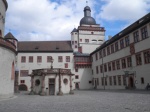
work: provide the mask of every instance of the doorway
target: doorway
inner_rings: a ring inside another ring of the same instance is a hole
[[[75,88],[78,89],[79,89],[79,83],[75,83]]]
[[[22,84],[20,85],[19,86],[19,90],[22,91],[27,91],[28,90],[26,85]]]
[[[55,95],[55,78],[51,78],[50,80],[49,78],[49,95]]]
[[[134,86],[134,84],[133,77],[129,77],[129,87],[131,90]]]

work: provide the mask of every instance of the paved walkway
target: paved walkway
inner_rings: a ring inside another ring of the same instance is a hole
[[[17,97],[13,99],[0,101],[0,112],[150,112],[150,91],[145,91],[133,90],[135,91],[127,90],[111,90],[113,91],[107,90],[83,90],[81,91],[75,91],[74,95],[54,96],[43,96],[33,95],[33,96],[22,93],[18,94],[16,94]]]

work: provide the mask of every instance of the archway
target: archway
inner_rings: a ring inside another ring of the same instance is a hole
[[[22,84],[20,85],[19,86],[19,91],[27,91],[28,90],[26,85]]]

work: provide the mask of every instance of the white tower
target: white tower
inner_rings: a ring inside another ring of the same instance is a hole
[[[100,25],[95,23],[97,22],[95,20],[92,16],[91,18],[91,10],[89,6],[86,6],[84,9],[84,16],[80,21],[80,27],[79,25],[77,29],[75,27],[71,33],[72,49],[73,47],[74,52],[87,53],[91,53],[93,51],[103,43],[105,34],[105,30],[104,27],[100,27]]]

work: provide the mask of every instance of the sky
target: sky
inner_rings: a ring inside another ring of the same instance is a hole
[[[113,36],[143,16],[150,12],[150,0],[88,0],[88,4],[86,4],[86,0],[7,0],[8,4],[8,8],[6,14],[5,29],[5,33],[6,35],[9,31],[10,32],[20,41],[40,41],[63,40],[71,40],[71,36],[70,33],[73,29],[78,27],[81,19],[83,18],[84,14],[83,10],[86,5],[90,6],[91,10],[92,17],[94,17],[98,25],[99,23],[101,27],[105,27],[106,32],[105,33],[105,40],[107,40],[109,36]]]

